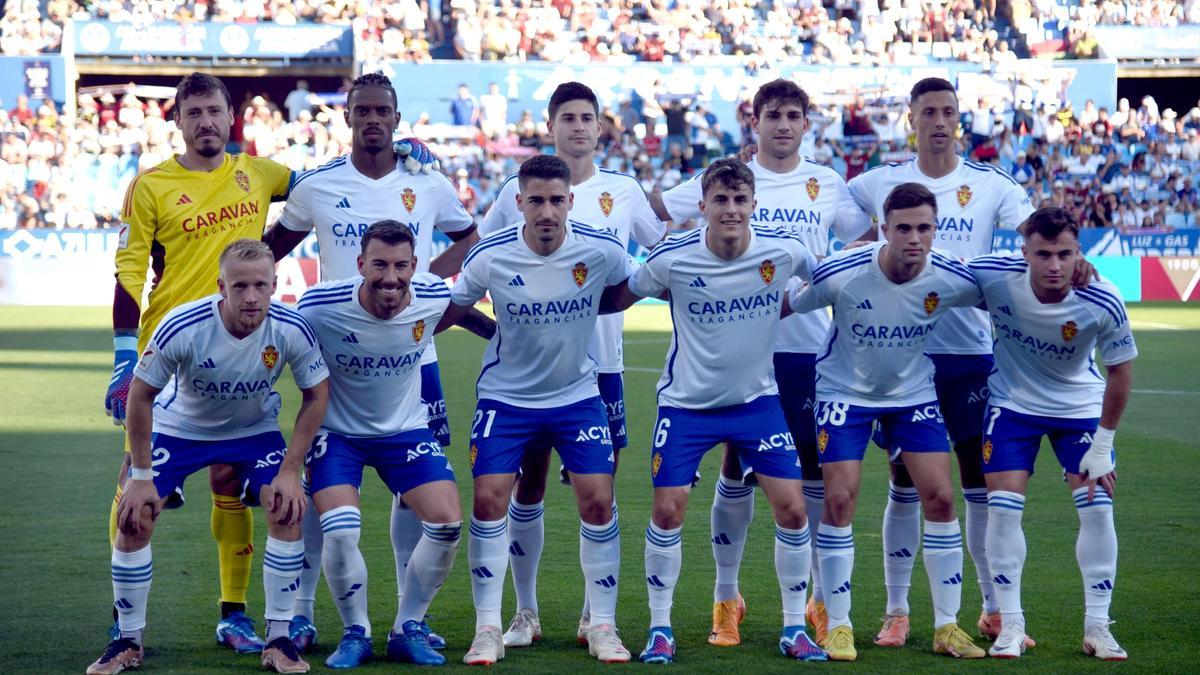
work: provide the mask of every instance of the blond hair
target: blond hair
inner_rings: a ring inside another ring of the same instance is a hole
[[[260,240],[240,239],[229,244],[221,253],[219,259],[219,269],[224,269],[227,261],[234,260],[251,262],[261,259],[267,260],[274,266],[274,256],[269,246]]]

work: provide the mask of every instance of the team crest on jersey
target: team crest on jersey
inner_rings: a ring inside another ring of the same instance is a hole
[[[656,477],[661,467],[663,459],[660,452],[655,452],[652,457],[651,465],[651,469],[652,477]]]
[[[476,444],[471,444],[469,451],[469,464],[472,469],[476,462],[478,451]]]
[[[1078,327],[1075,321],[1068,321],[1061,326],[1061,334],[1065,342],[1069,342],[1078,334]]]
[[[581,289],[586,282],[588,275],[588,268],[586,264],[582,262],[577,262],[572,271],[572,276],[574,283]]]
[[[810,177],[806,183],[806,191],[811,201],[815,201],[820,193],[820,185],[815,177]]]
[[[939,305],[940,299],[936,292],[931,292],[924,298],[924,309],[927,315],[931,315]]]
[[[817,435],[817,446],[819,453],[823,454],[827,447],[829,439],[829,435],[825,429],[821,427]]]
[[[598,200],[601,210],[606,217],[611,215],[614,204],[614,200],[611,194],[606,191],[599,196]]]
[[[776,267],[772,260],[769,259],[762,262],[759,268],[759,273],[764,283],[769,285],[775,277]]]
[[[149,367],[155,357],[155,353],[151,347],[147,347],[143,353],[142,353],[139,365],[142,369]]]
[[[262,351],[261,358],[264,365],[268,370],[273,370],[278,361],[279,353],[275,346],[269,345]]]
[[[983,443],[982,448],[982,457],[985,464],[989,463],[992,455],[993,445],[990,438]]]
[[[417,321],[412,328],[412,335],[415,343],[420,343],[425,333],[426,326],[423,319]]]
[[[957,200],[961,207],[966,207],[972,198],[973,194],[969,186],[964,184],[958,190],[956,194]]]
[[[240,189],[242,189],[245,193],[249,194],[251,189],[248,175],[240,170],[235,171],[235,180]]]
[[[415,208],[416,196],[414,191],[410,188],[405,188],[401,194],[401,200],[407,212],[411,214]]]

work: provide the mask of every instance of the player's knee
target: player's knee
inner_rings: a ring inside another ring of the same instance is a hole
[[[482,483],[477,481],[475,485],[475,493],[473,505],[473,515],[477,520],[486,521],[494,521],[505,517],[509,498],[509,490],[492,483]]]
[[[905,466],[901,463],[897,461],[889,461],[889,465],[891,474],[891,479],[894,484],[899,487],[910,488],[914,487],[914,483]]]
[[[462,518],[460,504],[455,500],[437,504],[426,508],[424,515],[423,522],[436,525],[442,525],[457,522],[461,522]]]
[[[544,473],[538,474],[527,473],[523,472],[516,482],[516,488],[514,494],[518,503],[529,505],[536,504],[542,502],[544,498],[546,487],[546,476]]]
[[[954,489],[949,485],[932,490],[922,502],[922,506],[926,519],[938,522],[946,522],[954,517]]]
[[[800,529],[805,525],[806,519],[806,511],[803,500],[800,499],[795,502],[782,505],[775,509],[775,521],[778,526],[788,529]]]
[[[213,494],[236,497],[241,496],[243,486],[243,482],[233,467],[226,465],[212,465],[209,469],[210,488]]]
[[[580,517],[583,522],[592,525],[603,525],[608,523],[613,519],[612,508],[611,494],[609,499],[592,498],[580,503]]]
[[[834,523],[841,522],[849,519],[855,508],[856,502],[856,495],[849,488],[831,487],[827,485],[825,492],[825,512]]]
[[[662,529],[674,529],[680,527],[683,523],[685,509],[684,505],[677,500],[661,500],[656,499],[652,511],[652,521],[658,527]]]
[[[299,541],[302,537],[302,529],[300,523],[288,523],[274,517],[268,516],[267,521],[267,527],[269,536],[275,539],[283,541]]]

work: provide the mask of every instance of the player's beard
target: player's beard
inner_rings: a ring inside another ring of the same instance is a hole
[[[196,136],[194,143],[195,152],[201,156],[207,158],[215,157],[223,152],[226,143],[219,134],[205,134]],[[210,138],[213,142],[212,146],[205,144]]]

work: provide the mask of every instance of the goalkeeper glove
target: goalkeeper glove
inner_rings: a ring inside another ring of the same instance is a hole
[[[113,373],[105,397],[105,413],[112,418],[114,425],[122,426],[125,420],[127,399],[138,357],[136,336],[120,335],[114,337],[114,362]]]
[[[414,175],[422,173],[429,174],[440,170],[440,163],[426,144],[414,137],[408,137],[395,142],[393,147],[398,157],[398,168]]]

